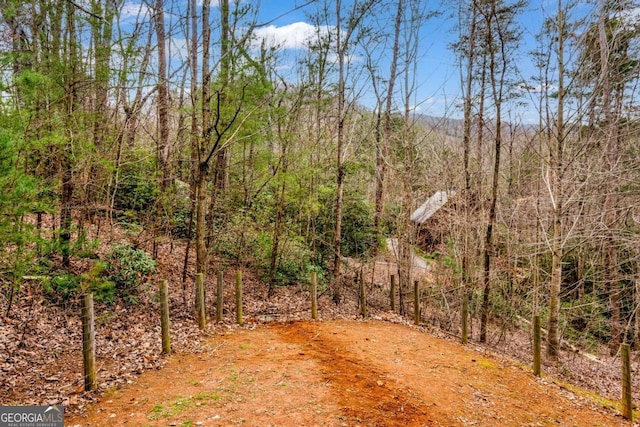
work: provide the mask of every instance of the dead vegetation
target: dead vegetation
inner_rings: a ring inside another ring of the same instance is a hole
[[[119,300],[110,305],[100,304],[96,306],[97,363],[99,390],[89,393],[83,392],[80,311],[79,300],[73,299],[60,303],[49,298],[39,280],[28,280],[16,293],[11,311],[0,319],[0,405],[63,404],[69,412],[82,411],[104,393],[132,383],[143,372],[160,368],[167,362],[161,355],[160,322],[157,284],[161,278],[168,280],[170,287],[171,337],[174,354],[189,354],[210,352],[212,342],[209,337],[234,326],[233,272],[243,266],[214,263],[211,269],[225,268],[224,324],[216,325],[210,323],[204,333],[198,330],[193,307],[193,270],[188,270],[187,281],[183,286],[181,278],[185,246],[177,242],[167,241],[159,245],[156,274],[145,283],[135,305]],[[337,290],[336,284],[319,283],[319,314],[321,320],[360,318],[358,292],[353,280],[356,272],[362,269],[368,289],[367,296],[369,317],[406,324],[409,319],[389,311],[388,275],[394,271],[393,260],[382,259],[374,265],[349,264]],[[306,284],[276,288],[272,296],[268,298],[269,286],[249,271],[243,271],[245,327],[251,328],[259,324],[310,319],[309,293]],[[545,365],[544,371],[561,381],[586,388],[609,399],[619,399],[619,358],[598,354],[597,362],[576,351],[564,351],[560,363]],[[423,282],[422,309],[423,326],[432,334],[442,338],[457,339],[459,320],[457,316],[455,290],[444,288],[436,279],[424,276],[419,279]],[[519,327],[503,327],[496,321],[490,343],[484,348],[527,365],[531,362],[531,342],[526,322],[520,322]],[[214,316],[215,298],[215,274],[211,273],[207,289],[207,305],[210,315]],[[639,361],[637,355],[633,363],[636,383],[634,401],[640,400]],[[121,232],[106,239],[111,243],[131,239]],[[5,313],[9,302],[5,293],[1,295],[0,310]],[[78,270],[89,268],[89,260],[74,264]],[[477,325],[472,330],[472,338],[477,332]]]

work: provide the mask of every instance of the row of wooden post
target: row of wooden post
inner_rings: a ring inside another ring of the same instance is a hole
[[[95,362],[95,327],[93,301],[93,296],[90,292],[83,296],[82,313],[83,347],[84,388],[87,392],[97,388]],[[162,353],[167,355],[171,354],[168,284],[167,280],[162,280],[159,285],[159,291],[161,322],[161,331]],[[203,275],[199,272],[196,276],[196,312],[199,328],[204,329],[206,325],[205,291]],[[236,323],[243,325],[242,293],[242,272],[237,270],[235,283],[236,307]],[[223,322],[223,274],[220,270],[217,275],[216,322]]]
[[[625,343],[620,346],[622,373],[622,416],[631,422],[633,419],[632,388],[632,374],[630,345]],[[535,376],[541,376],[541,352],[542,346],[541,323],[539,315],[535,315],[533,319],[533,365],[532,369]],[[462,297],[461,330],[461,340],[462,344],[466,344],[468,340],[469,296],[466,292]],[[420,313],[419,300],[420,294],[418,281],[414,281],[414,324],[420,325]],[[390,308],[394,313],[396,310],[396,275],[390,275]],[[361,279],[359,282],[362,315],[366,317],[366,294],[364,290],[364,286]]]
[[[632,390],[632,384],[631,353],[629,344],[623,343],[620,348],[621,360],[621,379],[622,391],[621,395],[622,407],[622,416],[631,422],[633,419]],[[534,315],[533,320],[533,365],[532,369],[535,376],[541,376],[541,352],[542,348],[541,343],[542,339],[540,315]]]
[[[359,295],[360,309],[362,317],[367,317],[367,295],[362,272],[357,277]],[[414,325],[420,325],[421,320],[420,313],[420,291],[419,282],[414,280],[413,295],[414,299],[413,310]],[[390,275],[390,308],[393,313],[397,310],[396,303],[396,275]]]
[[[86,294],[83,298],[82,311],[83,341],[84,383],[85,390],[89,391],[96,388],[95,357],[95,337],[93,299],[92,294]],[[622,362],[622,416],[631,421],[633,417],[631,369],[631,353],[629,344],[622,344],[620,350]],[[160,298],[162,353],[171,354],[169,309],[168,298],[168,282],[164,279],[160,284],[159,294]],[[539,315],[534,315],[533,320],[533,373],[537,376],[541,376],[541,324]],[[203,273],[197,273],[196,278],[196,313],[200,329],[204,329],[206,325],[206,309]],[[243,325],[242,292],[242,271],[237,271],[235,276],[236,322]],[[217,275],[216,322],[223,322],[223,274],[220,270]],[[310,287],[311,301],[311,318],[315,320],[318,316],[317,285],[317,277],[316,272],[312,270]],[[362,272],[357,277],[361,315],[367,317],[366,289]],[[462,304],[462,335],[461,340],[464,345],[467,341],[468,331],[468,295],[464,294]],[[420,295],[419,282],[414,280],[414,324],[420,325]],[[392,311],[396,312],[396,276],[390,275],[390,307]]]
[[[207,317],[205,292],[204,275],[201,273],[196,273],[196,312],[198,323],[200,329],[205,329]],[[236,321],[239,325],[243,325],[242,288],[242,272],[238,269],[235,276],[235,292],[236,314]],[[224,283],[222,271],[218,271],[217,275],[216,296],[216,322],[223,322],[223,293]]]
[[[84,378],[85,390],[89,391],[96,388],[95,357],[95,338],[93,300],[92,294],[84,294],[82,309]],[[167,355],[171,354],[168,284],[167,280],[161,280],[159,287],[159,291],[161,322],[161,332],[162,352]],[[206,311],[204,277],[202,273],[197,273],[196,278],[196,317],[200,329],[204,329],[206,325]],[[242,272],[237,270],[235,279],[236,315],[236,323],[243,325],[242,293]],[[217,275],[216,321],[220,323],[223,319],[223,274],[220,270]],[[312,270],[310,291],[311,295],[311,319],[318,319],[317,282],[317,273]],[[366,287],[361,273],[358,280],[361,311],[363,317],[367,317]],[[419,300],[419,291],[418,282],[414,281],[414,322],[418,325],[420,321]],[[395,276],[391,276],[391,309],[395,311]]]

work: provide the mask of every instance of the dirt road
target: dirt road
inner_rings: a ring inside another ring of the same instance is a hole
[[[67,417],[66,426],[364,426],[608,426],[629,425],[620,418],[557,386],[535,378],[524,368],[510,362],[501,362],[455,343],[438,339],[404,325],[381,322],[328,321],[276,324],[220,332],[209,339],[213,350],[200,354],[175,354],[163,369],[144,373],[137,382],[123,389],[109,392],[82,417]]]

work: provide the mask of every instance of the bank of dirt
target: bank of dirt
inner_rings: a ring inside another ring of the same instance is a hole
[[[120,389],[108,391],[95,405],[88,407],[84,414],[67,416],[66,425],[73,426],[365,426],[606,426],[630,425],[620,417],[588,400],[547,381],[533,377],[526,368],[509,361],[502,361],[468,347],[436,338],[409,326],[379,321],[342,321],[273,323],[249,328],[220,328],[207,339],[210,350],[197,354],[178,354],[171,356],[163,369],[144,372],[134,383]]]

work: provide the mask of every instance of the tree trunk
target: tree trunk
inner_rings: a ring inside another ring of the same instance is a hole
[[[202,131],[200,140],[198,144],[198,154],[195,197],[196,235],[196,272],[204,274],[206,281],[208,261],[208,248],[206,240],[207,233],[206,220],[207,183],[209,166],[208,157],[205,158],[207,148],[210,142],[211,129],[210,96],[210,73],[209,69],[210,53],[209,47],[211,30],[209,20],[210,0],[204,0],[202,7]]]
[[[491,188],[491,196],[486,228],[483,253],[483,300],[481,308],[480,342],[486,342],[489,313],[491,282],[491,258],[493,254],[493,230],[496,218],[496,208],[497,202],[501,153],[502,135],[501,107],[502,105],[502,86],[504,82],[505,66],[503,65],[500,71],[500,77],[496,76],[496,53],[492,51],[489,55],[489,76],[496,112],[494,146],[494,164]],[[487,40],[489,45],[498,42],[502,44],[504,40],[494,39],[492,28],[492,20],[496,18],[495,3],[492,3],[492,9],[487,24],[488,29],[487,34]],[[504,62],[507,59],[502,56]]]
[[[169,168],[169,152],[168,93],[167,72],[166,41],[164,21],[164,5],[163,0],[156,0],[154,21],[155,21],[158,55],[157,112],[157,121],[158,133],[156,147],[156,163],[159,185],[160,195],[156,201],[154,236],[162,234],[164,211],[164,196],[169,186],[170,177]],[[158,239],[154,237],[153,244],[153,253],[155,259],[158,255]]]
[[[605,140],[606,180],[603,221],[605,230],[604,279],[609,298],[611,314],[610,321],[610,329],[611,335],[610,350],[613,355],[617,351],[622,341],[621,328],[621,294],[616,239],[616,234],[618,225],[617,202],[617,177],[619,166],[620,150],[618,142],[618,125],[615,115],[615,110],[612,106],[612,87],[610,65],[610,51],[606,25],[608,21],[606,0],[600,0],[600,15],[598,21],[598,41],[600,57],[600,76],[602,95],[602,113],[604,117]]]
[[[273,295],[276,284],[276,274],[278,266],[278,259],[280,251],[280,240],[282,233],[282,225],[284,217],[286,179],[283,179],[283,181],[277,191],[278,191],[276,200],[275,213],[271,253],[270,257],[269,276],[269,296]]]
[[[170,183],[169,158],[169,125],[168,118],[169,106],[168,93],[167,70],[166,41],[164,19],[164,5],[163,0],[156,0],[155,20],[157,41],[158,57],[157,109],[158,129],[158,135],[156,157],[157,164],[159,171],[159,187],[162,194],[166,191]]]
[[[337,128],[336,188],[335,211],[335,225],[333,247],[334,251],[333,274],[337,277],[340,273],[342,235],[344,182],[346,173],[345,164],[346,155],[344,126],[348,113],[348,109],[346,105],[346,77],[348,64],[347,51],[352,42],[351,38],[358,29],[359,24],[375,0],[366,0],[362,2],[354,1],[352,8],[347,19],[345,30],[343,35],[341,14],[342,4],[341,0],[336,0],[336,50],[338,66],[338,82],[337,109],[336,113],[338,121]]]
[[[468,314],[468,303],[470,287],[471,267],[470,254],[471,249],[470,238],[472,232],[471,213],[473,200],[471,184],[470,158],[471,144],[472,112],[472,94],[475,53],[477,8],[473,4],[469,27],[467,35],[461,35],[462,38],[466,37],[468,41],[467,51],[462,53],[463,59],[466,59],[466,66],[463,84],[465,89],[463,105],[463,163],[464,173],[463,242],[461,268],[463,308],[462,319],[462,329],[463,343],[466,343],[468,332],[467,326]]]
[[[191,141],[190,189],[189,193],[190,199],[190,206],[187,241],[187,245],[185,249],[185,254],[182,277],[183,285],[183,294],[186,294],[186,283],[187,269],[192,238],[192,233],[194,225],[194,219],[197,219],[196,209],[199,184],[199,166],[201,149],[197,110],[198,98],[198,30],[197,0],[189,0],[189,6],[191,17],[191,39],[189,55],[191,79],[190,88],[190,94],[192,110],[191,119],[191,133],[190,137]],[[200,229],[200,234],[204,231]]]
[[[549,319],[547,341],[547,356],[554,361],[558,358],[560,347],[559,326],[560,298],[562,274],[562,246],[561,241],[562,237],[561,226],[561,218],[559,212],[554,212],[552,244],[552,262],[550,284]]]
[[[206,244],[206,218],[207,180],[207,165],[200,165],[196,180],[196,199],[195,206],[196,228],[196,272],[205,274],[206,279],[206,275],[208,262],[208,248]]]
[[[223,88],[227,87],[231,78],[231,46],[229,16],[230,18],[229,0],[221,0],[219,5],[221,16],[221,35],[220,44],[221,42],[220,72],[221,84]],[[229,186],[229,153],[226,146],[221,146],[217,153],[215,164],[214,187],[214,201],[220,195],[225,193]],[[221,93],[219,102],[224,105],[225,99],[225,93]],[[212,208],[216,207],[212,205]]]
[[[563,157],[565,134],[564,111],[565,90],[564,85],[565,65],[564,60],[565,18],[562,6],[562,0],[558,0],[557,56],[558,76],[556,135],[550,142],[550,186],[552,205],[553,228],[551,240],[551,248],[552,262],[550,284],[549,319],[547,341],[547,355],[551,360],[558,360],[560,345],[559,329],[560,299],[562,276],[563,243],[564,237],[562,227],[563,205],[563,192],[562,183]]]
[[[75,14],[75,5],[68,3],[67,8],[68,48],[68,73],[66,77],[66,100],[67,128],[69,132],[69,138],[61,152],[62,188],[61,192],[60,237],[63,267],[70,268],[71,237],[72,217],[73,177],[73,170],[72,159],[74,131],[75,127],[74,118],[77,105],[77,83],[78,65]]]
[[[335,221],[333,248],[334,254],[333,273],[336,278],[340,274],[341,252],[343,197],[343,193],[345,173],[344,162],[344,135],[345,105],[345,49],[346,41],[343,42],[341,34],[341,0],[336,0],[336,21],[338,25],[336,27],[336,47],[338,59],[338,94],[337,109],[336,113],[338,118],[337,141],[336,178]]]
[[[109,82],[111,74],[111,69],[110,65],[113,27],[113,20],[115,13],[115,4],[110,1],[104,1],[104,8],[100,2],[94,2],[94,13],[98,16],[102,16],[104,19],[92,21],[92,36],[94,47],[94,82],[93,87],[94,91],[93,120],[93,141],[94,149],[99,156],[107,156],[105,143],[109,129],[108,113],[109,109]],[[87,185],[83,199],[84,217],[88,219],[90,208],[98,202],[98,193],[95,182],[99,176],[100,169],[96,162],[92,162],[88,176],[92,180],[94,185]],[[107,199],[109,194],[107,191]]]
[[[634,330],[635,330],[634,338],[633,343],[634,341],[634,347],[636,350],[640,350],[640,277],[636,277],[635,282],[635,302],[634,306],[635,320],[635,326]],[[638,271],[638,267],[636,267],[637,271],[636,275],[640,275],[640,271]]]
[[[399,49],[400,34],[402,21],[402,15],[404,11],[404,4],[403,0],[398,0],[397,5],[394,30],[394,38],[392,56],[390,67],[386,98],[386,102],[384,114],[384,122],[381,136],[376,147],[376,172],[375,207],[374,226],[376,233],[376,241],[374,244],[374,257],[377,251],[381,234],[381,220],[384,208],[384,203],[385,181],[387,173],[387,160],[391,134],[391,121],[393,110],[393,99],[395,87]]]

